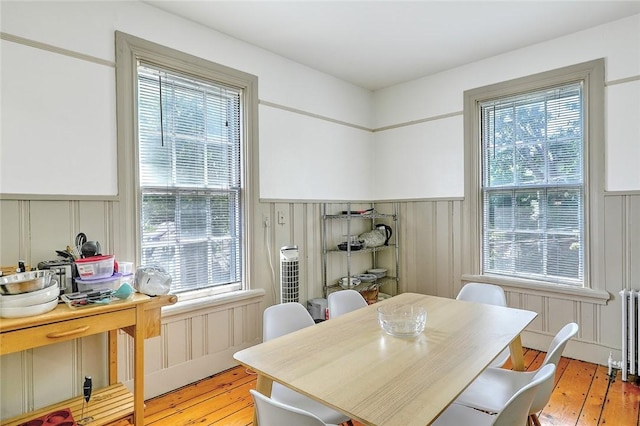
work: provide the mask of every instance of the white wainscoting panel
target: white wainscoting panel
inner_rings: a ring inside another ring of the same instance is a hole
[[[185,311],[173,307],[163,308],[161,336],[145,340],[145,399],[162,394],[212,375],[236,365],[232,355],[237,351],[261,342],[262,309],[261,305],[264,292],[260,290],[246,292],[245,296],[226,301],[224,297],[212,300],[210,304],[199,304],[197,308]],[[118,379],[132,390],[133,384],[133,350],[131,337],[120,331],[118,338]]]

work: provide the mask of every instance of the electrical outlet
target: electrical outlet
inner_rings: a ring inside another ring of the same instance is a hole
[[[278,224],[283,225],[285,224],[285,217],[284,212],[280,211],[279,210],[277,214],[278,218]]]
[[[270,226],[270,217],[267,215],[263,215],[263,224],[265,228],[271,227]]]

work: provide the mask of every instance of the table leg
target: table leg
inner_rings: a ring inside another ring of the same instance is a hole
[[[258,373],[256,385],[256,390],[266,396],[270,397],[271,395],[273,381],[269,378]],[[258,425],[257,417],[257,413],[254,408],[253,425]]]
[[[109,385],[117,384],[118,380],[117,373],[117,342],[118,330],[110,330],[108,333],[108,346],[109,350],[108,354],[108,358],[109,368],[108,366],[109,374]]]
[[[511,355],[512,369],[516,371],[524,371],[524,360],[521,339],[519,334],[509,345]]]
[[[134,349],[134,422],[133,424],[137,426],[144,426],[144,312],[142,304],[136,307],[136,323],[133,327]]]
[[[270,397],[271,395],[273,381],[269,378],[258,373],[256,385],[256,390],[266,396]]]

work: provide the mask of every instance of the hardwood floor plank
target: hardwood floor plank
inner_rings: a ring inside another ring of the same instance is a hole
[[[589,390],[585,400],[576,426],[588,426],[597,425],[600,420],[605,399],[609,386],[609,382],[607,374],[607,368],[602,366],[598,366],[594,376]]]
[[[577,424],[585,399],[596,371],[596,365],[576,360],[571,360],[562,373],[558,381],[547,406],[543,409],[539,417],[542,424],[550,426],[560,426],[573,425]]]
[[[175,407],[186,401],[190,401],[200,397],[208,398],[220,394],[229,389],[254,380],[256,376],[247,373],[244,368],[233,368],[178,389],[169,393],[147,401],[145,408],[145,417],[150,417],[161,411],[171,407]]]
[[[629,382],[623,382],[621,379],[621,374],[618,374],[615,380],[610,384],[603,408],[600,424],[606,425],[637,426],[639,422],[640,396],[640,389],[636,384]]]
[[[251,424],[253,417],[253,406],[247,406],[246,401],[239,400],[232,403],[232,404],[221,407],[212,412],[206,413],[202,412],[193,413],[188,419],[184,417],[179,417],[178,422],[174,422],[174,417],[171,418],[172,424],[185,426],[196,425],[210,425],[214,424],[233,425],[240,425]],[[247,409],[247,412],[251,412],[251,416],[247,419],[239,414],[243,409]],[[156,423],[159,425],[168,423]]]
[[[233,417],[230,416],[219,421],[209,424],[212,426],[253,426],[253,417],[254,409],[253,405],[242,409],[234,414]]]
[[[205,394],[199,394],[195,397],[175,405],[171,406],[169,410],[163,410],[147,417],[145,412],[145,423],[152,425],[159,425],[168,424],[169,418],[171,423],[176,425],[203,424],[208,424],[216,421],[243,407],[235,408],[235,404],[239,402],[245,406],[249,403],[249,389],[255,388],[255,380],[251,380],[247,382],[231,388],[227,389],[222,392],[209,395]]]

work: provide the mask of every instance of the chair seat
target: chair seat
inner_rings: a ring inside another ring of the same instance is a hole
[[[271,398],[274,400],[284,404],[292,406],[302,410],[310,412],[321,419],[326,423],[333,424],[338,424],[346,422],[350,420],[350,418],[332,409],[309,398],[278,383],[274,382],[272,388]]]
[[[523,372],[491,367],[484,370],[459,396],[455,401],[455,403],[495,413],[501,411],[510,398],[520,389],[531,381],[536,372]]]
[[[496,417],[496,416],[468,407],[454,403],[449,406],[432,424],[432,426],[488,426],[492,425]]]

